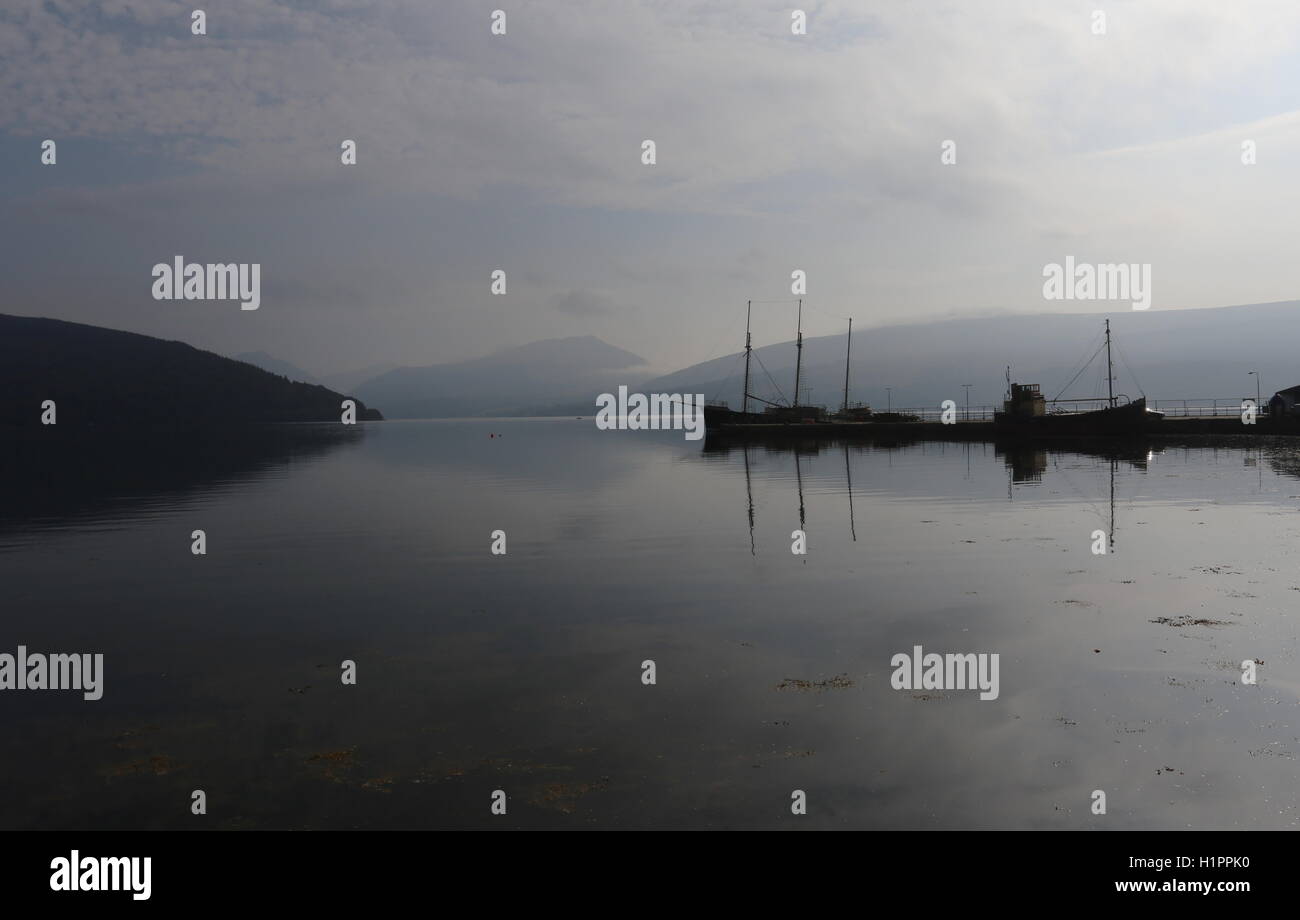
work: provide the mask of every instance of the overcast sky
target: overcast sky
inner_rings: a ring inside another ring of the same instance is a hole
[[[4,312],[57,317],[174,338],[227,354],[260,349],[320,374],[389,361],[419,365],[470,357],[543,338],[594,334],[667,370],[735,350],[742,343],[745,300],[789,300],[791,270],[808,272],[806,334],[839,333],[850,315],[858,328],[956,315],[1089,309],[1092,305],[1043,301],[1043,265],[1061,261],[1151,263],[1154,311],[1300,298],[1300,3],[1076,0],[805,2],[807,35],[791,34],[791,4],[755,0],[386,0],[372,3],[337,0],[6,0],[0,10],[0,262]],[[178,254],[197,262],[260,262],[262,308],[243,312],[235,302],[153,301],[151,267]],[[792,338],[792,306],[756,306],[755,343]],[[340,164],[341,140],[357,140],[358,165]],[[57,141],[57,166],[39,164],[43,138]],[[207,36],[191,35],[191,9],[207,11]],[[491,295],[490,273],[507,271],[508,294]],[[490,34],[492,9],[506,10],[506,35]],[[641,164],[642,140],[657,142],[657,164]],[[941,164],[943,140],[956,141],[957,165]],[[1258,163],[1242,165],[1242,141],[1255,141]],[[1093,34],[1093,9],[1106,11],[1106,34]]]

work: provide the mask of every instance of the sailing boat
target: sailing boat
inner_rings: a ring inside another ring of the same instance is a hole
[[[752,350],[752,339],[750,330],[752,310],[752,301],[748,301],[745,343],[745,367],[742,388],[742,409],[738,412],[729,408],[725,402],[707,404],[704,408],[706,430],[715,429],[727,424],[761,422],[762,418],[761,414],[748,412],[749,399],[759,399],[750,393],[750,366]]]
[[[706,405],[704,409],[706,429],[741,423],[764,423],[815,422],[823,420],[824,410],[817,406],[800,406],[799,401],[803,344],[801,327],[802,309],[802,298],[799,302],[796,347],[797,351],[793,400],[789,406],[758,397],[750,392],[750,365],[752,350],[750,323],[752,311],[752,301],[747,302],[747,319],[745,349],[745,367],[742,388],[742,407],[739,412],[732,410],[725,404]],[[750,413],[749,408],[750,399],[765,405],[761,413]]]
[[[860,403],[850,404],[849,397],[849,380],[851,349],[852,321],[849,317],[846,345],[845,379],[843,401],[839,412],[835,413],[833,417],[834,421],[845,422],[868,421],[872,415],[871,406]]]
[[[1008,391],[1003,411],[994,413],[995,425],[1005,432],[1043,434],[1120,434],[1141,432],[1164,417],[1163,413],[1147,408],[1145,395],[1131,401],[1124,394],[1115,395],[1110,326],[1108,318],[1105,322],[1105,342],[1108,394],[1104,408],[1089,411],[1048,413],[1045,400],[1036,384],[1011,383],[1008,367]]]

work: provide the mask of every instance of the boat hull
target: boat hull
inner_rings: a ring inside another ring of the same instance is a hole
[[[1163,418],[1163,413],[1148,410],[1144,396],[1123,406],[1109,407],[1094,411],[1033,416],[1014,416],[1007,413],[995,413],[995,424],[999,430],[1018,433],[1087,435],[1092,434],[1134,434],[1148,431]]]
[[[722,406],[714,406],[706,405],[704,409],[705,429],[716,430],[728,425],[762,423],[765,419],[761,413],[745,413]]]
[[[774,425],[795,425],[819,422],[824,420],[824,412],[818,407],[775,407],[759,413],[753,412],[744,413],[727,407],[705,405],[704,412],[706,429],[717,430],[727,426],[760,424],[769,426]]]

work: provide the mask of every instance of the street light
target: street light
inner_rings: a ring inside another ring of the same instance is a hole
[[[961,385],[965,388],[966,416],[966,420],[970,421],[969,408],[969,391],[972,384],[965,384]]]
[[[1258,371],[1248,371],[1248,376],[1252,375],[1256,377],[1256,381],[1257,395],[1255,407],[1257,412],[1260,410],[1260,379]]]
[[[886,387],[887,395],[887,413],[892,412],[892,387]]]

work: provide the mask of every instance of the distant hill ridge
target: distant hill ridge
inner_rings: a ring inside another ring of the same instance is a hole
[[[1263,396],[1300,382],[1300,351],[1291,332],[1300,322],[1300,301],[1270,303],[1190,310],[1160,309],[1136,311],[1124,304],[1109,312],[1009,314],[873,327],[855,321],[848,398],[880,407],[935,407],[949,398],[964,406],[969,383],[971,406],[1001,405],[1007,364],[1015,381],[1040,384],[1048,397],[1079,398],[1105,395],[1103,362],[1098,362],[1061,393],[1101,342],[1104,318],[1112,319],[1117,393],[1158,399],[1241,398],[1254,395],[1255,379],[1248,371],[1259,371]],[[596,396],[624,384],[647,393],[703,393],[706,399],[722,399],[739,409],[743,361],[738,351],[649,380],[639,357],[589,336],[535,343],[470,361],[419,368],[401,368],[359,384],[355,392],[395,417],[594,414]],[[841,334],[804,339],[801,401],[836,407],[843,400],[846,340]],[[750,392],[777,401],[793,396],[795,343],[785,341],[755,347]]]
[[[934,407],[947,398],[963,406],[968,382],[972,407],[1001,401],[1007,364],[1018,382],[1040,384],[1049,398],[1057,395],[1099,341],[1104,317],[1110,316],[1115,339],[1116,392],[1162,399],[1253,397],[1257,370],[1263,396],[1300,383],[1300,350],[1296,347],[1300,301],[1190,310],[1118,308],[1110,313],[1045,313],[956,319],[863,329],[855,322],[849,398],[883,408],[890,387],[893,407]],[[308,373],[262,352],[247,352],[235,361],[177,342],[81,324],[0,314],[0,425],[38,425],[41,400],[56,399],[60,423],[200,425],[215,421],[338,421],[343,395],[323,386],[285,379]],[[382,406],[386,416],[411,418],[594,413],[596,396],[625,384],[646,393],[699,393],[740,406],[741,355],[738,351],[648,381],[643,358],[591,336],[548,339],[461,362],[385,370],[349,388],[359,404],[359,419],[382,417],[366,405]],[[843,399],[845,336],[805,338],[802,401],[834,407]],[[790,341],[756,347],[751,393],[771,398],[792,396],[795,349]],[[1064,396],[1068,398],[1105,394],[1102,376],[1094,366]],[[321,375],[325,380],[362,375],[358,370],[346,375]]]
[[[1300,382],[1300,301],[1201,309],[1135,311],[1123,305],[1108,313],[1048,313],[966,318],[862,329],[854,322],[849,398],[884,408],[892,394],[892,407],[936,407],[947,398],[965,405],[964,384],[971,384],[970,405],[997,405],[1003,397],[1007,364],[1017,382],[1040,384],[1048,399],[1058,395],[1101,341],[1104,319],[1111,318],[1117,392],[1136,397],[1140,392],[1157,399],[1254,397],[1256,383],[1249,371],[1259,371],[1263,396]],[[735,352],[641,383],[645,392],[698,392],[740,408],[742,352]],[[804,339],[802,370],[803,402],[837,407],[843,399],[846,342],[843,334]],[[755,348],[750,393],[771,398],[792,396],[796,348],[789,341]],[[1104,355],[1062,397],[1104,396]]]
[[[185,428],[209,425],[284,422],[341,422],[343,395],[318,385],[294,382],[256,367],[181,343],[139,334],[53,319],[0,315],[0,426],[41,427],[41,405],[46,399],[56,402],[58,428],[147,425]],[[383,415],[358,400],[357,420],[380,420]]]
[[[646,366],[643,358],[589,335],[538,341],[466,361],[419,367],[400,367],[358,385],[354,391],[367,401],[382,405],[389,417],[412,418],[499,415],[543,404],[594,406],[594,394],[642,377],[633,369]]]

